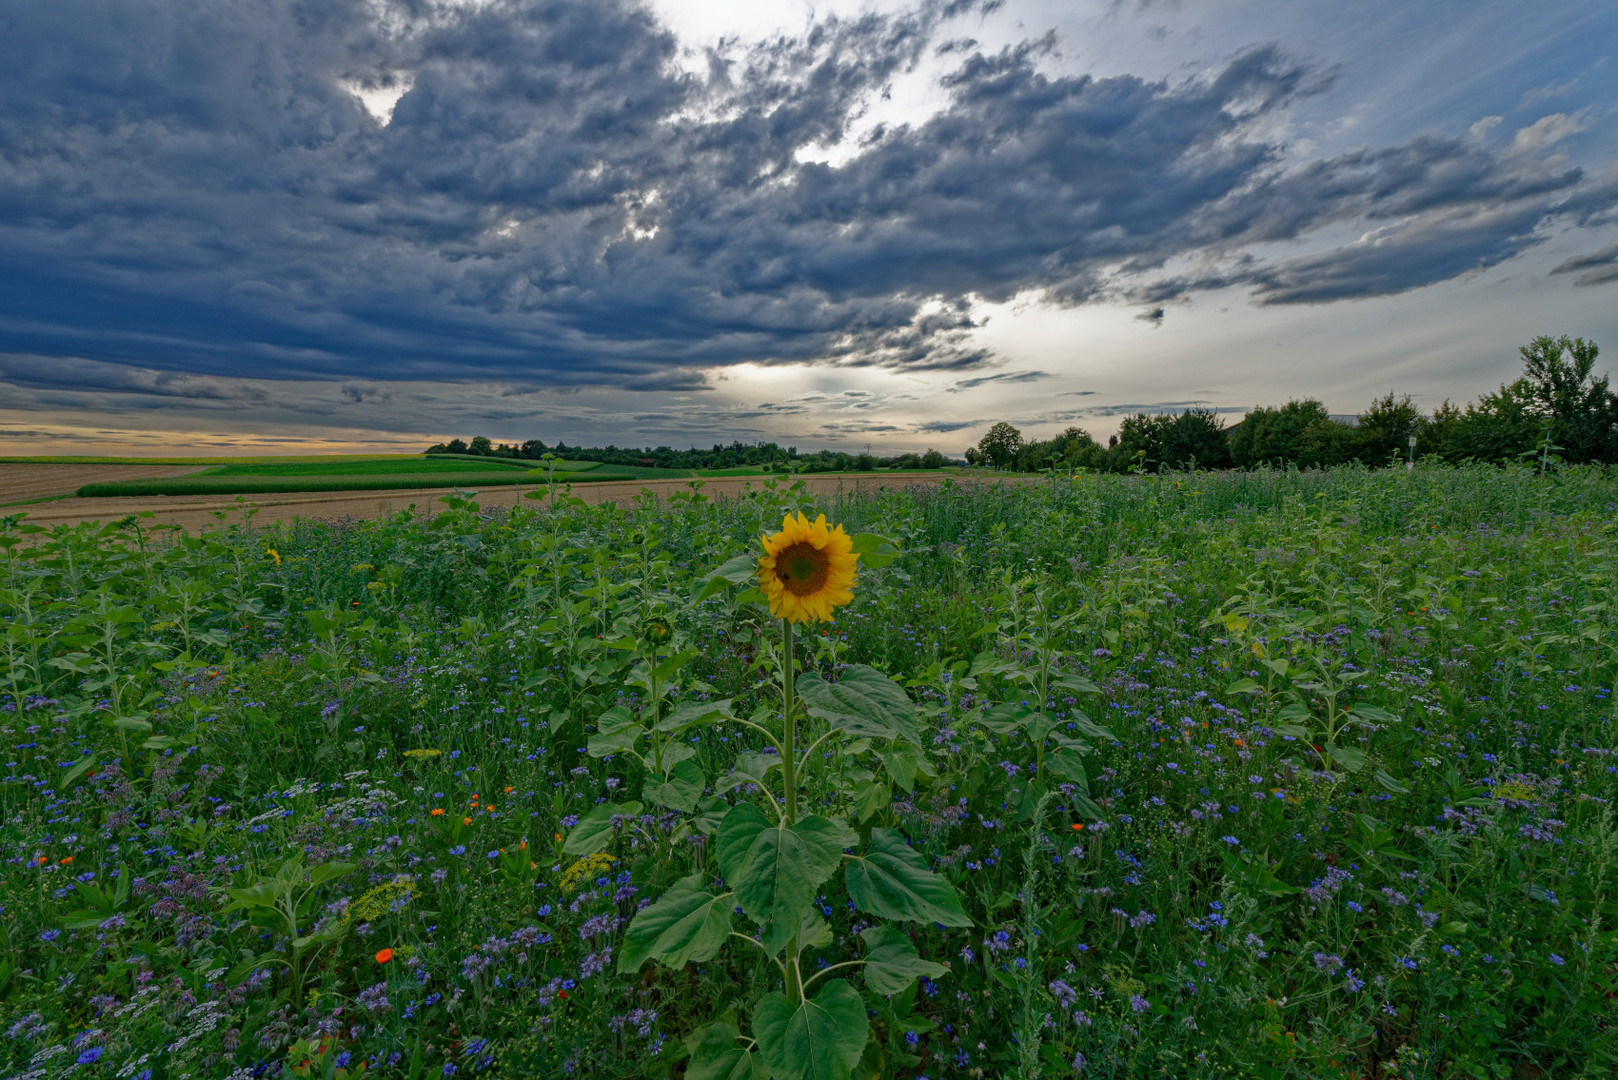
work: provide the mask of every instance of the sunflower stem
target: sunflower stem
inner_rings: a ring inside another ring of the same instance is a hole
[[[782,743],[783,781],[785,796],[785,824],[789,826],[797,822],[797,780],[796,773],[795,718],[796,706],[794,670],[794,642],[792,622],[784,617],[781,621],[782,631],[782,671],[784,738]]]

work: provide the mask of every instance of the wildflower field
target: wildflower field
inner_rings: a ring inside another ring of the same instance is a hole
[[[19,514],[0,521],[0,1075],[35,1078],[590,1076],[808,1080],[854,1077],[1609,1077],[1618,1074],[1618,841],[1611,800],[1618,796],[1618,489],[1610,470],[1438,469],[1081,477],[864,493],[817,504],[785,481],[745,498],[592,507],[568,498],[497,512],[454,497],[432,516],[255,528],[249,514],[196,535],[150,529],[143,518],[41,531]]]

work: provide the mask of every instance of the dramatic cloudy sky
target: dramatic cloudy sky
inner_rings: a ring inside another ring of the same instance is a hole
[[[452,435],[674,446],[772,437],[801,447],[959,450],[999,418],[1040,436],[1075,423],[1105,436],[1125,413],[1205,405],[1232,413],[1306,394],[1351,413],[1385,390],[1466,401],[1518,372],[1517,345],[1542,332],[1593,337],[1618,358],[1618,12],[1610,0],[1328,0],[970,0],[810,4],[787,0],[0,0],[0,453],[248,448],[414,448]]]

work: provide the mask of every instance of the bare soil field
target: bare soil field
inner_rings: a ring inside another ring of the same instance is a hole
[[[93,520],[109,521],[144,510],[154,510],[156,524],[173,523],[194,531],[217,523],[216,513],[225,511],[227,521],[240,521],[239,510],[250,506],[258,509],[254,524],[315,518],[378,518],[411,508],[424,515],[443,508],[435,501],[450,492],[450,488],[422,488],[396,491],[294,493],[259,496],[240,503],[231,495],[80,499],[75,497],[13,510],[28,512],[28,522],[47,526]],[[570,493],[591,503],[632,502],[648,490],[660,499],[689,490],[690,480],[645,480],[573,484]],[[831,495],[841,491],[936,484],[944,478],[936,474],[915,476],[882,475],[803,476],[812,492]],[[750,490],[759,490],[765,477],[727,477],[704,480],[700,493],[711,498],[736,497]],[[495,487],[480,491],[476,500],[483,507],[518,505],[531,487]],[[8,468],[50,469],[56,466],[0,466],[0,491],[7,491]],[[121,466],[86,466],[81,472],[106,471]],[[74,486],[90,481],[82,478]]]
[[[177,477],[201,471],[205,466],[191,465],[43,464],[20,464],[0,463],[0,503],[71,493],[87,483]]]

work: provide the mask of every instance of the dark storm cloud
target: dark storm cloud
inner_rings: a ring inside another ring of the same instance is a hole
[[[274,0],[248,5],[189,0],[58,0],[0,10],[0,352],[93,359],[125,372],[69,366],[15,377],[150,395],[225,394],[213,376],[333,380],[350,403],[377,404],[368,387],[392,380],[492,380],[522,392],[591,384],[659,391],[706,389],[710,369],[747,360],[966,372],[1000,361],[974,340],[973,304],[1037,291],[1058,305],[1122,298],[1151,307],[1201,289],[1244,285],[1263,303],[1320,302],[1401,291],[1491,266],[1529,247],[1558,214],[1581,223],[1610,220],[1618,195],[1612,183],[1592,184],[1546,151],[1574,121],[1543,118],[1507,148],[1433,135],[1300,165],[1265,131],[1326,79],[1269,48],[1254,49],[1182,83],[1048,73],[1056,41],[1047,36],[992,54],[951,33],[952,19],[995,5],[927,2],[902,15],[819,20],[803,34],[707,53],[702,74],[685,73],[673,34],[629,0],[499,0],[474,6],[433,0]],[[925,122],[876,128],[840,165],[799,161],[800,152],[838,144],[897,76],[943,55],[945,106]],[[1265,258],[1257,248],[1332,230],[1362,231],[1362,239],[1312,254]],[[355,93],[408,86],[382,125]],[[1172,259],[1204,269],[1164,275]],[[165,384],[136,370],[184,376]]]

